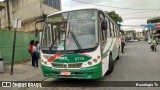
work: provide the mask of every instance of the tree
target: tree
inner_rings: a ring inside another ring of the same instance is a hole
[[[116,11],[111,11],[109,12],[105,11],[105,12],[114,22],[118,24],[119,23],[123,21],[121,17],[120,15],[119,17],[119,15],[114,12]]]

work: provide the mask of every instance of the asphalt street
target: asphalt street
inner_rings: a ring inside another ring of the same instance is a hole
[[[160,81],[160,45],[156,48],[158,48],[157,52],[155,52],[151,51],[150,46],[148,43],[141,41],[139,42],[133,42],[127,43],[124,50],[124,54],[121,54],[120,59],[115,61],[115,66],[114,70],[111,75],[105,76],[102,78],[97,80],[84,80],[66,79],[55,79],[51,78],[47,79],[44,81],[42,82],[49,81],[47,84],[50,86],[54,85],[55,87],[56,82],[61,81],[62,86],[64,86],[66,87],[61,87],[61,86],[57,87],[41,88],[22,88],[19,90],[160,90],[160,88],[156,87],[116,87],[95,87],[97,86],[89,87],[76,87],[77,84],[85,83],[88,84],[92,84],[92,81],[95,83],[99,84],[99,82],[110,81]],[[72,85],[72,87],[67,87],[67,85],[65,84]]]

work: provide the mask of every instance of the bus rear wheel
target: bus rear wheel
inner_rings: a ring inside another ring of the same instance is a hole
[[[114,62],[111,54],[109,57],[109,66],[108,70],[105,74],[105,75],[109,75],[113,72],[114,66]]]

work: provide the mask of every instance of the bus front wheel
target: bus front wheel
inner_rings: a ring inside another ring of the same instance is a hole
[[[108,75],[112,73],[114,68],[114,62],[111,54],[109,57],[109,64],[108,71],[104,74],[107,75]]]

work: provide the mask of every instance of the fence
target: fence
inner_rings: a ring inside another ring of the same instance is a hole
[[[30,59],[31,59],[31,55],[28,52],[28,48],[30,40],[37,40],[37,39],[34,34],[31,33],[17,32],[16,39],[15,52],[15,56],[14,60],[17,61],[25,60]],[[0,56],[4,59],[4,63],[9,63],[12,61],[12,57],[13,41],[14,33],[15,32],[11,31],[0,30]]]

